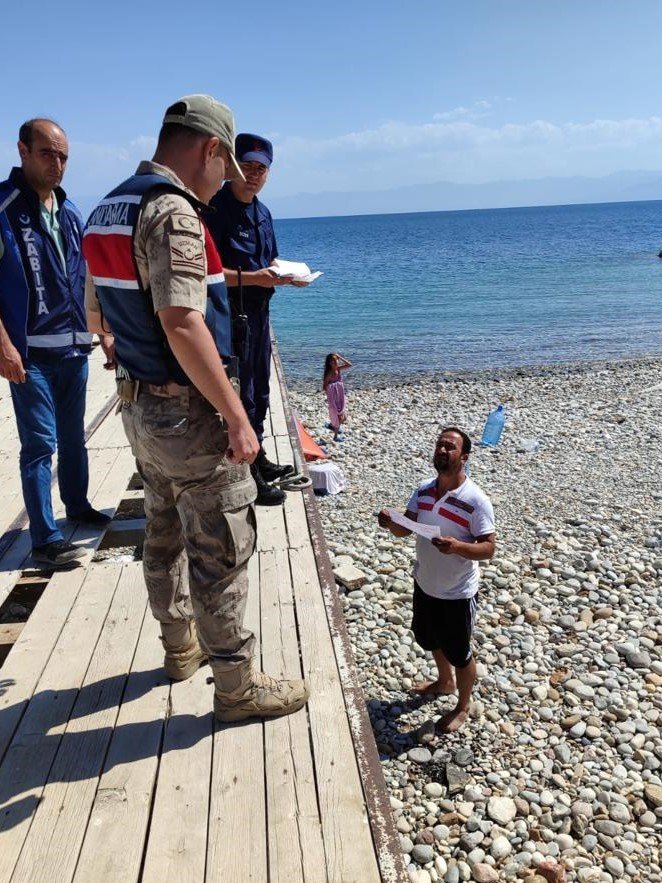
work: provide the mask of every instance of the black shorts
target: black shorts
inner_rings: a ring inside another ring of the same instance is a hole
[[[450,664],[457,668],[464,668],[472,659],[471,642],[477,607],[478,594],[470,598],[452,599],[440,599],[426,594],[415,581],[414,586],[412,630],[417,643],[426,651],[441,650]]]

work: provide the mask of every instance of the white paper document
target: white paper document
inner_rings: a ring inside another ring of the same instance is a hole
[[[423,524],[413,521],[401,514],[396,509],[387,509],[390,519],[395,523],[406,528],[416,534],[430,540],[442,536],[440,526]]]
[[[300,281],[310,283],[322,275],[322,272],[312,272],[306,263],[300,262],[296,262],[276,259],[268,269],[278,277],[288,276],[292,276],[295,281]]]

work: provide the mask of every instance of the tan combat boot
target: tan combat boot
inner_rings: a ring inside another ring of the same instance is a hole
[[[164,668],[167,675],[174,680],[180,681],[190,678],[207,659],[199,645],[194,621],[179,621],[172,623],[161,623],[161,640],[165,649]]]
[[[252,661],[226,671],[214,670],[215,689],[214,700],[214,714],[219,721],[226,722],[237,721],[253,717],[277,717],[293,713],[300,709],[308,700],[309,690],[304,680],[278,680],[253,669]]]

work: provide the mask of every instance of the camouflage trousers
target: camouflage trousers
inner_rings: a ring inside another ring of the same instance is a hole
[[[177,397],[166,398],[142,392],[135,403],[125,404],[122,411],[124,427],[144,483],[146,522],[143,564],[151,611],[158,621],[168,623],[194,618],[201,648],[219,668],[229,668],[253,658],[254,635],[243,627],[248,588],[247,563],[256,545],[255,486],[248,466],[229,464],[226,459],[228,440],[225,424],[213,408],[194,388]]]

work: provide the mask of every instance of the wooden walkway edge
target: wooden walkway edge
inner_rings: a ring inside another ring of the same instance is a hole
[[[399,839],[395,826],[372,728],[366,707],[364,694],[359,684],[349,637],[327,547],[319,511],[313,490],[310,488],[302,492],[308,522],[308,526],[337,662],[342,681],[346,707],[366,802],[376,852],[383,882],[408,879],[405,872]],[[297,449],[302,462],[304,457],[289,400],[282,362],[279,355],[276,338],[272,342],[276,372],[281,390],[284,412],[292,448]]]

